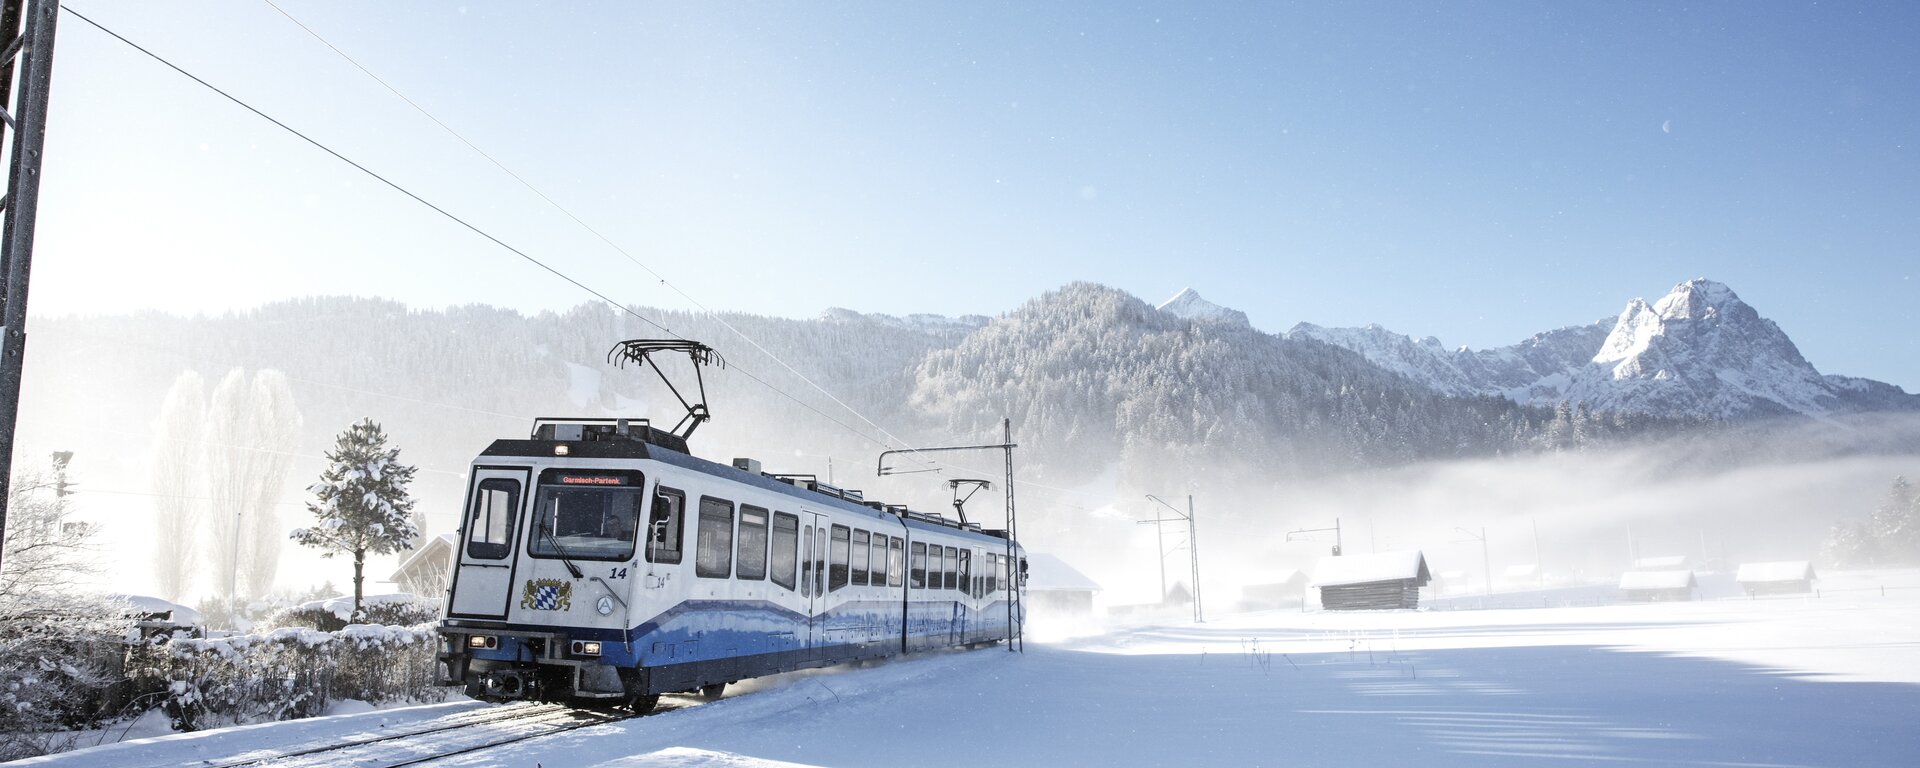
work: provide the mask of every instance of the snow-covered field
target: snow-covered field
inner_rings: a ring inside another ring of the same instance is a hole
[[[618,766],[921,765],[1423,765],[1920,766],[1920,572],[1825,574],[1820,598],[1724,599],[1693,603],[1371,613],[1271,612],[1222,617],[1205,623],[1120,629],[1074,639],[1030,641],[1023,655],[995,649],[926,655],[883,664],[794,674],[734,686],[722,700],[454,757],[428,765]],[[484,705],[464,701],[134,741],[24,762],[35,765],[140,767],[206,765],[258,750],[283,750],[421,726],[437,718],[471,716]]]

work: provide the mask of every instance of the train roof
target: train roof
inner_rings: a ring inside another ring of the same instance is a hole
[[[828,507],[874,519],[894,519],[913,529],[963,536],[1003,545],[1009,538],[1004,530],[985,529],[976,524],[964,525],[940,516],[911,510],[904,506],[866,500],[859,492],[842,490],[813,482],[808,475],[778,475],[746,470],[694,456],[681,450],[684,440],[672,445],[657,436],[673,436],[645,426],[642,420],[633,420],[639,426],[617,438],[611,431],[555,431],[549,428],[555,420],[538,419],[534,439],[497,439],[475,461],[482,462],[489,458],[539,458],[651,460],[796,499],[820,507]],[[560,436],[577,437],[581,439],[540,439]],[[566,454],[556,454],[557,446],[565,445]]]

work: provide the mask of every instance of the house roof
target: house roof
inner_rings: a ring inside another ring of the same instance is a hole
[[[1316,564],[1312,587],[1344,586],[1386,581],[1413,579],[1421,586],[1431,580],[1431,575],[1421,550],[1337,556],[1323,558]]]
[[[388,581],[398,583],[418,563],[438,552],[451,552],[457,537],[456,533],[443,533],[429,540],[419,548],[412,551],[399,565],[392,575],[388,577]]]
[[[1101,590],[1100,585],[1056,556],[1045,553],[1028,552],[1027,557],[1029,569],[1027,591],[1084,591],[1097,592]]]
[[[1815,579],[1815,574],[1809,561],[1780,561],[1778,562],[1761,562],[1740,564],[1735,581],[1742,583],[1789,582]]]
[[[1623,590],[1650,590],[1689,589],[1698,585],[1692,570],[1667,570],[1665,571],[1630,571],[1623,574],[1619,586]]]

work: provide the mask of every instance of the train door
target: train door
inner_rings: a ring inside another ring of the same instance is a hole
[[[828,518],[820,513],[801,512],[808,532],[803,539],[800,556],[802,561],[803,578],[806,583],[803,587],[807,596],[808,638],[808,648],[817,648],[826,644],[826,551],[829,528]]]
[[[511,596],[515,558],[514,542],[531,472],[530,468],[476,467],[473,473],[461,541],[456,557],[457,563],[448,612],[450,616],[498,619],[505,618]]]

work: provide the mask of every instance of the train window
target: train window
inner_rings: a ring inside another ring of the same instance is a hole
[[[528,544],[528,553],[537,558],[562,558],[570,560],[625,560],[633,556],[636,546],[637,532],[644,508],[643,477],[636,471],[589,471],[550,469],[541,473]]]
[[[684,492],[661,486],[656,493],[648,525],[649,535],[646,557],[651,562],[675,564],[682,562],[682,522],[684,518]]]
[[[948,589],[956,589],[960,586],[957,581],[957,575],[959,567],[958,563],[959,557],[955,547],[945,547],[944,576],[944,586]]]
[[[505,558],[510,553],[519,503],[520,483],[506,478],[490,478],[481,481],[475,491],[473,505],[467,525],[466,553],[469,558],[495,560]]]
[[[712,578],[725,578],[731,575],[733,534],[733,503],[710,497],[702,497],[700,503],[700,519],[697,533],[696,576]]]
[[[945,567],[944,562],[944,549],[937,545],[929,545],[927,567],[927,588],[932,589],[944,589],[944,582],[943,571]]]
[[[800,582],[800,590],[803,596],[811,595],[813,591],[813,560],[810,553],[814,536],[814,527],[810,525],[805,527],[804,534],[800,540],[799,553],[801,577]]]
[[[829,591],[836,591],[846,586],[849,582],[849,561],[850,551],[849,546],[850,530],[847,526],[833,525],[831,529],[831,558],[829,566]]]
[[[974,595],[974,587],[971,581],[971,550],[963,548],[958,551],[958,588],[966,592],[970,595]]]
[[[990,553],[986,555],[988,561],[985,570],[985,579],[986,581],[985,590],[989,595],[997,591],[997,575],[999,556]]]
[[[826,594],[825,579],[827,570],[826,561],[827,537],[828,530],[823,527],[816,527],[814,535],[814,595]]]
[[[900,587],[903,583],[903,540],[898,537],[889,537],[887,563],[888,585],[892,587]]]
[[[926,587],[927,553],[926,543],[914,541],[911,545],[911,562],[909,586],[914,589],[920,589]]]
[[[767,567],[768,510],[743,503],[740,508],[740,520],[736,577],[747,580],[757,580],[765,578]]]
[[[855,585],[869,585],[869,573],[868,569],[871,541],[870,531],[855,529],[852,536],[852,544],[850,564],[850,573],[851,583]]]
[[[790,590],[795,589],[796,550],[798,538],[798,517],[792,514],[775,512],[772,521],[772,534],[771,579],[776,584]]]

